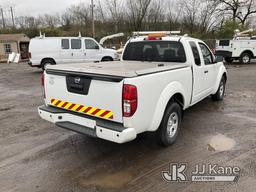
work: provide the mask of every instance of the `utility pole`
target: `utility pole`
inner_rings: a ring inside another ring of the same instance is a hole
[[[92,36],[94,39],[95,35],[95,21],[94,18],[95,20],[94,15],[94,9],[95,5],[94,4],[94,0],[91,0],[91,7],[92,11],[91,9],[92,13]]]
[[[6,27],[5,22],[4,13],[3,8],[1,8],[1,12],[2,18],[3,28],[5,28]]]
[[[10,9],[12,20],[13,28],[15,28],[14,15],[13,11],[13,7],[10,7]]]

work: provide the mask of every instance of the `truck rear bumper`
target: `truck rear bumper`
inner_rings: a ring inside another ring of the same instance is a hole
[[[38,112],[41,118],[55,124],[59,127],[90,136],[96,137],[110,141],[118,143],[125,143],[134,140],[137,136],[136,130],[133,128],[126,128],[121,125],[122,124],[112,123],[105,120],[96,120],[98,119],[71,113],[68,111],[47,106],[41,106],[38,108]]]

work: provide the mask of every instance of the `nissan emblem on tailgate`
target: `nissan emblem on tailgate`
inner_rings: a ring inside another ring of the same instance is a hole
[[[78,84],[82,81],[81,80],[80,77],[76,77],[74,80],[75,83]]]

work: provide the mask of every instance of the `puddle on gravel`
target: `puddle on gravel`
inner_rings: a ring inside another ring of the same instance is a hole
[[[215,136],[211,138],[211,139],[208,145],[208,150],[211,151],[227,151],[232,149],[235,145],[235,141],[232,139],[225,136],[221,134],[219,134]]]
[[[124,186],[130,181],[131,181],[133,176],[132,171],[128,170],[124,170],[122,171],[111,173],[106,173],[106,172],[102,174],[96,174],[95,176],[84,178],[80,178],[79,180],[79,184],[84,187],[89,187],[93,186],[94,187],[98,187],[108,189],[116,189],[120,188]]]

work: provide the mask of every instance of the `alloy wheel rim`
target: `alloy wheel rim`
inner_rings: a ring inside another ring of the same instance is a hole
[[[178,128],[179,118],[177,113],[175,112],[173,112],[169,117],[168,121],[167,122],[167,132],[169,137],[171,138],[175,136]]]
[[[220,96],[223,96],[224,92],[224,83],[222,81],[220,88]]]
[[[250,59],[249,56],[248,57],[247,55],[243,57],[243,61],[244,63],[248,63]]]

